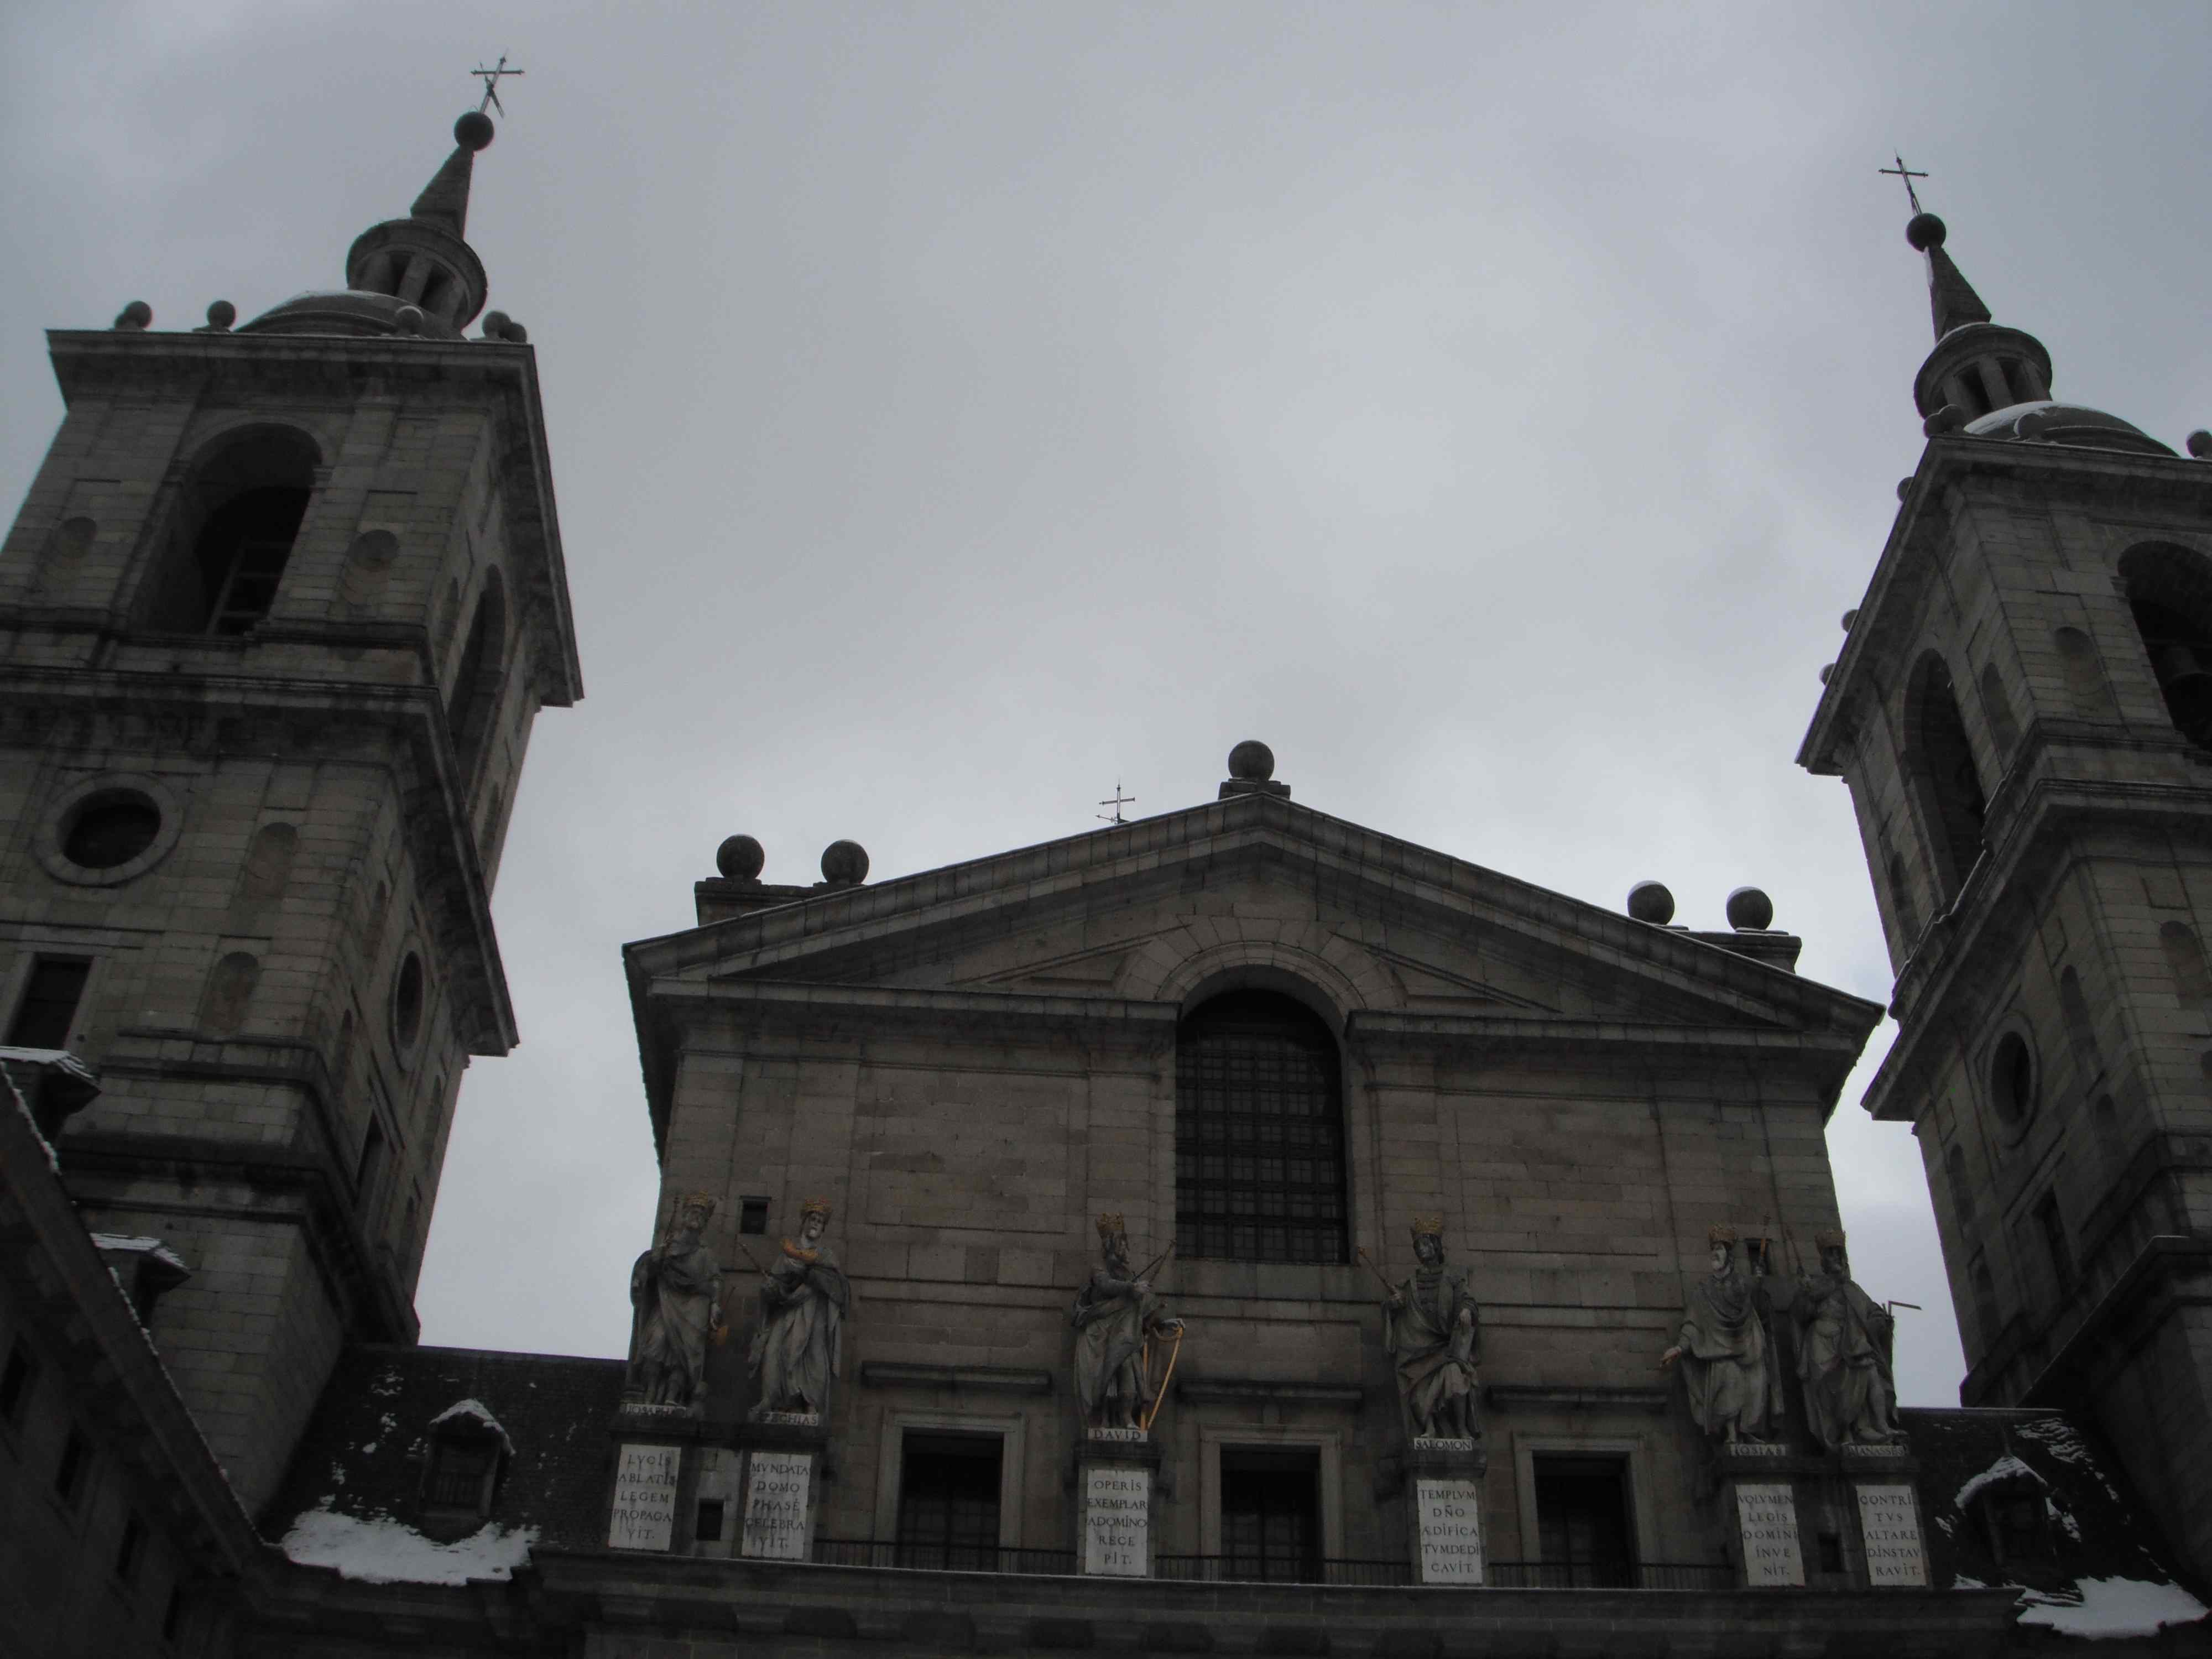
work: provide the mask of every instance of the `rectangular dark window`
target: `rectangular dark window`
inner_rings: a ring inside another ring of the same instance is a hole
[[[35,961],[9,1028],[8,1042],[10,1046],[57,1049],[66,1048],[92,965],[88,959],[40,957]]]
[[[740,1222],[739,1230],[741,1233],[758,1235],[766,1233],[769,1200],[767,1197],[744,1196],[740,1199]]]
[[[1542,1586],[1548,1588],[1633,1588],[1635,1581],[1625,1460],[1607,1457],[1537,1455],[1533,1462]]]
[[[80,1431],[72,1426],[66,1437],[54,1480],[54,1490],[65,1504],[74,1504],[81,1492],[90,1450]]]
[[[1321,1577],[1320,1473],[1318,1451],[1311,1448],[1225,1447],[1221,1448],[1220,1531],[1224,1577],[1233,1579],[1312,1583]]]
[[[0,1419],[13,1426],[18,1423],[37,1370],[36,1364],[19,1340],[11,1349],[3,1367],[0,1369]]]
[[[720,1499],[708,1499],[698,1502],[694,1534],[695,1542],[719,1542],[723,1535],[725,1502]]]
[[[498,1447],[495,1443],[441,1438],[433,1443],[428,1500],[435,1506],[482,1510]]]
[[[146,1535],[143,1525],[135,1514],[127,1517],[118,1545],[115,1565],[116,1576],[127,1583],[133,1579],[143,1555]]]
[[[373,1115],[363,1140],[356,1167],[356,1183],[357,1198],[365,1205],[370,1201],[383,1167],[386,1141],[380,1121]]]
[[[1832,1532],[1820,1532],[1816,1536],[1817,1555],[1820,1572],[1837,1576],[1845,1571],[1841,1535]]]
[[[2075,1267],[2055,1192],[2047,1192],[2038,1204],[2036,1212],[2057,1283],[2062,1290],[2072,1288],[2075,1279]]]
[[[162,1640],[173,1644],[184,1629],[185,1601],[183,1585],[173,1584],[167,1601],[162,1625]]]
[[[998,1434],[908,1431],[903,1439],[897,1519],[896,1563],[901,1567],[963,1571],[994,1571],[998,1565],[1003,1442]]]

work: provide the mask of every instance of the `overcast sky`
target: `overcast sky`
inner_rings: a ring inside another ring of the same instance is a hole
[[[468,234],[539,356],[588,700],[539,719],[495,903],[524,1046],[468,1073],[418,1303],[428,1341],[616,1355],[628,1337],[627,1267],[649,1232],[656,1182],[618,946],[691,925],[690,887],[732,831],[763,841],[769,881],[809,882],[830,840],[863,842],[878,880],[1085,830],[1118,778],[1146,815],[1210,799],[1236,739],[1267,739],[1299,802],[1608,907],[1642,878],[1667,881],[1687,924],[1717,927],[1730,887],[1765,886],[1814,978],[1885,1002],[1891,980],[1845,792],[1791,759],[1922,443],[1909,383],[1930,341],[1922,263],[1903,243],[1904,193],[1875,171],[1901,146],[1989,306],[2050,346],[2061,395],[2118,411],[2171,444],[2212,418],[2203,307],[2212,280],[2203,189],[2212,8],[2176,6],[1072,6],[15,3],[0,11],[0,136],[10,168],[0,290],[0,494],[19,501],[60,413],[40,331],[103,325],[131,298],[186,328],[219,296],[250,316],[296,290],[337,286],[351,238],[405,208],[447,152],[473,64],[506,53],[527,70],[477,171]],[[1899,1331],[1905,1397],[1951,1403],[1961,1367],[1915,1146],[1857,1107],[1887,1025],[1836,1115],[1829,1139],[1858,1276],[1875,1294],[1926,1304]]]

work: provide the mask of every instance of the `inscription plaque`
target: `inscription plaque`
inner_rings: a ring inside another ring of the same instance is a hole
[[[1420,1478],[1416,1480],[1415,1510],[1421,1583],[1479,1585],[1484,1583],[1484,1557],[1480,1526],[1480,1487],[1474,1480]]]
[[[1925,1587],[1929,1580],[1915,1493],[1911,1485],[1901,1483],[1863,1482],[1856,1485],[1856,1497],[1869,1583],[1873,1587]]]
[[[811,1453],[757,1449],[750,1455],[750,1473],[741,1540],[741,1554],[750,1559],[805,1560],[808,1544],[812,1456]]]
[[[681,1460],[681,1448],[664,1445],[624,1443],[620,1447],[607,1541],[609,1548],[665,1552],[672,1547]]]
[[[1085,1470],[1083,1525],[1083,1571],[1087,1575],[1150,1577],[1149,1524],[1152,1472],[1146,1468],[1115,1465],[1091,1465]]]
[[[1135,1427],[1092,1427],[1088,1431],[1088,1438],[1093,1441],[1141,1444],[1149,1443],[1149,1431]]]
[[[1747,1587],[1802,1587],[1805,1580],[1791,1486],[1787,1482],[1738,1482],[1734,1486]]]

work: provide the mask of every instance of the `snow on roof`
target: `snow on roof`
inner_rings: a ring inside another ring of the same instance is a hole
[[[432,1419],[430,1426],[433,1431],[450,1420],[459,1418],[473,1418],[486,1430],[498,1437],[506,1453],[511,1457],[514,1450],[513,1443],[501,1425],[482,1402],[472,1397],[458,1401],[448,1407]]]
[[[494,1522],[453,1544],[441,1544],[385,1514],[356,1517],[319,1508],[300,1515],[280,1544],[287,1558],[300,1565],[332,1568],[343,1578],[370,1583],[404,1583],[460,1585],[477,1580],[508,1580],[516,1567],[528,1565],[530,1547],[539,1535],[534,1525],[508,1530]]]
[[[186,1273],[190,1271],[185,1263],[157,1237],[112,1234],[94,1231],[89,1236],[95,1248],[104,1252],[131,1253],[143,1254]]]
[[[52,1146],[46,1139],[21,1090],[17,1085],[3,1059],[0,1059],[0,1081],[3,1079],[16,1109],[34,1138],[44,1150],[48,1163],[53,1173],[58,1176],[60,1171],[59,1162]]]
[[[2023,1477],[2040,1490],[2047,1485],[2042,1477],[2016,1457],[2008,1453],[1971,1478],[1960,1487],[1954,1499],[1954,1506],[1963,1511],[1978,1493],[1989,1486]]]
[[[2075,1581],[2081,1595],[2077,1601],[2056,1594],[2032,1589],[2023,1592],[2019,1623],[2042,1625],[2065,1633],[2094,1638],[2156,1636],[2162,1628],[2191,1623],[2205,1617],[2210,1609],[2179,1585],[2118,1577],[2106,1578],[2083,1577]]]

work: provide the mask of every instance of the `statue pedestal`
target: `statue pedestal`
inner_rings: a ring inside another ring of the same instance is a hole
[[[1415,1437],[1410,1441],[1405,1463],[1410,1538],[1419,1583],[1479,1585],[1485,1582],[1485,1555],[1482,1531],[1483,1480],[1488,1462],[1483,1441],[1474,1439]]]
[[[1091,1430],[1079,1446],[1077,1465],[1079,1498],[1079,1547],[1081,1571],[1085,1575],[1149,1577],[1153,1568],[1149,1514],[1162,1452],[1144,1430]]]
[[[1837,1456],[1846,1480],[1853,1492],[1867,1583],[1869,1588],[1925,1588],[1929,1581],[1915,1480],[1918,1467],[1904,1444],[1843,1447]]]
[[[1717,1448],[1715,1456],[1723,1491],[1740,1581],[1745,1588],[1802,1588],[1806,1582],[1793,1480],[1809,1462],[1781,1445],[1742,1443]]]
[[[609,1426],[616,1449],[614,1478],[609,1501],[608,1547],[641,1552],[727,1555],[729,1521],[737,1481],[737,1456],[701,1417],[684,1409],[628,1403],[617,1409]]]
[[[818,1415],[771,1412],[738,1427],[736,1437],[744,1456],[744,1493],[738,1553],[748,1559],[805,1561],[811,1558],[818,1478],[823,1471],[825,1430]]]

